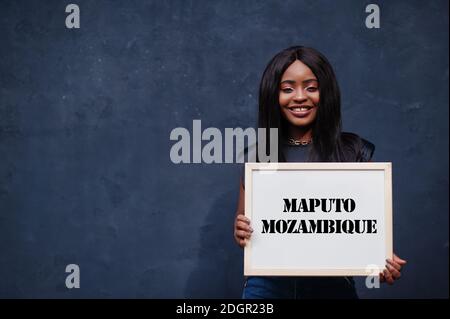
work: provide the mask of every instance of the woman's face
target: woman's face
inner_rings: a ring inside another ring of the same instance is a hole
[[[280,85],[279,98],[279,102],[282,114],[285,119],[294,126],[303,127],[307,127],[313,123],[316,117],[320,94],[319,93],[319,88],[317,79],[309,67],[297,59],[287,68],[282,77]]]

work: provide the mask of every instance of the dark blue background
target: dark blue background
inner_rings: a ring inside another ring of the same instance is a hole
[[[81,8],[81,29],[65,29],[65,1],[10,1],[0,3],[0,297],[157,297],[239,297],[242,289],[242,252],[233,242],[232,227],[238,192],[238,164],[173,164],[169,159],[171,129],[179,126],[191,128],[193,119],[202,119],[202,127],[250,127],[256,122],[258,84],[265,65],[275,53],[288,46],[299,44],[315,47],[327,56],[335,68],[342,89],[344,129],[357,133],[376,144],[375,161],[393,161],[395,251],[409,262],[396,286],[370,290],[365,288],[362,279],[357,282],[362,298],[448,297],[448,1],[373,1],[381,7],[381,29],[367,29],[365,8],[371,1],[191,1],[75,1]],[[65,266],[72,262],[81,267],[81,289],[65,288]]]

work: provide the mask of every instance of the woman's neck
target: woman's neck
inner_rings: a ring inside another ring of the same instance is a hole
[[[311,139],[312,137],[312,128],[310,127],[301,127],[290,125],[288,128],[288,138],[292,138],[296,140],[307,141]]]

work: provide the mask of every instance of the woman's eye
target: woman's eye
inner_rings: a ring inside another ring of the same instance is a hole
[[[317,90],[317,88],[315,87],[311,87],[307,88],[307,91],[310,92],[316,92]]]
[[[285,93],[290,93],[294,90],[291,88],[283,88],[281,91]]]

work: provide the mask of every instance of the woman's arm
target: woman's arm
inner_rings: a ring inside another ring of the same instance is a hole
[[[234,226],[234,237],[238,245],[243,248],[246,243],[246,239],[249,239],[253,230],[250,226],[250,221],[245,215],[245,191],[242,182],[240,181],[239,191],[239,195],[238,204]]]

